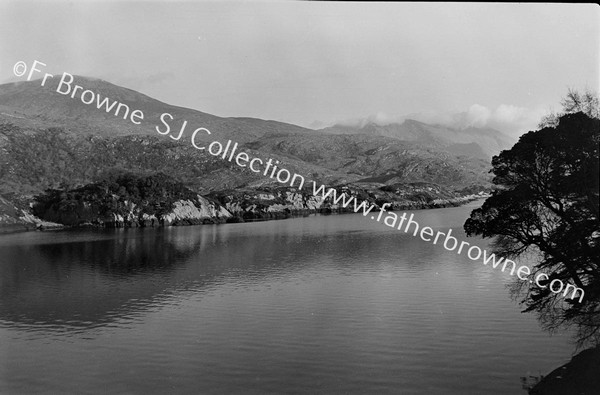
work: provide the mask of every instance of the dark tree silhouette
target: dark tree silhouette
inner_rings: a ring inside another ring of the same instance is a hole
[[[546,273],[549,278],[539,282],[544,288],[522,281],[515,282],[511,288],[513,296],[521,302],[527,312],[537,312],[544,327],[552,331],[567,326],[575,326],[578,345],[597,344],[600,338],[600,258],[599,191],[599,161],[600,121],[583,113],[561,115],[555,127],[550,126],[526,134],[510,149],[493,158],[493,182],[498,187],[479,209],[474,210],[464,226],[467,235],[480,235],[484,237],[495,237],[494,248],[498,254],[514,258],[530,252],[536,257],[530,279],[541,273]],[[573,284],[585,292],[584,298],[569,298],[562,293],[553,293],[548,286],[553,280],[559,280],[566,284]]]

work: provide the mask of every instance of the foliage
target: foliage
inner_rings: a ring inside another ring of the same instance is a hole
[[[561,115],[557,127],[545,127],[540,130],[523,135],[517,144],[492,159],[494,182],[498,187],[479,209],[473,211],[464,226],[467,234],[496,238],[495,251],[507,257],[523,256],[528,252],[538,257],[532,271],[534,278],[537,273],[546,273],[550,277],[546,284],[555,279],[574,284],[585,291],[584,300],[563,298],[563,296],[518,280],[512,288],[513,296],[521,300],[526,312],[537,312],[544,326],[551,331],[560,327],[574,325],[578,330],[576,337],[580,345],[597,342],[600,337],[600,229],[598,216],[599,164],[600,121],[580,113]]]
[[[559,119],[562,115],[582,112],[592,118],[600,119],[600,102],[598,94],[587,88],[583,93],[570,88],[565,98],[561,102],[563,109],[562,113],[557,114],[553,112],[543,117],[538,126],[539,128],[550,127],[557,127]]]
[[[112,170],[121,171],[162,173],[180,179],[192,189],[200,190],[199,184],[215,171],[230,169],[237,171],[238,166],[194,149],[191,145],[163,139],[158,136],[120,136],[108,138],[95,136],[70,134],[58,128],[51,128],[43,130],[29,131],[10,124],[0,124],[0,193],[35,194],[50,188],[74,187],[84,185],[99,179]]]
[[[104,178],[94,183],[72,189],[67,188],[46,190],[46,192],[35,197],[34,214],[42,218],[69,224],[76,224],[115,214],[126,216],[135,208],[136,215],[146,214],[155,216],[159,219],[165,214],[172,210],[176,201],[190,199],[194,199],[198,196],[179,182],[162,173],[150,175],[138,175],[128,172],[114,171],[106,174]]]

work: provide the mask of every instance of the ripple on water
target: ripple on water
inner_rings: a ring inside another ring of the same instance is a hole
[[[520,375],[549,371],[569,357],[572,349],[564,335],[552,338],[541,332],[533,316],[521,314],[505,290],[506,275],[420,240],[353,215],[313,217],[253,224],[107,232],[35,233],[0,239],[0,353],[8,362],[0,369],[0,392],[13,393],[57,392],[162,393],[367,393],[439,394],[520,393]],[[443,230],[452,227],[458,238],[469,208],[418,211],[418,221]]]

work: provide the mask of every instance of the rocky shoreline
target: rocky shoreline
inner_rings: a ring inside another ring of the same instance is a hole
[[[31,202],[26,208],[22,203],[20,208],[6,199],[0,197],[0,233],[10,233],[37,230],[51,230],[88,227],[105,228],[123,228],[198,225],[265,221],[307,216],[314,214],[335,214],[354,213],[354,204],[347,207],[334,203],[330,197],[324,198],[289,188],[274,188],[260,191],[252,190],[238,190],[215,192],[205,196],[197,195],[193,198],[181,199],[174,202],[172,209],[159,215],[148,213],[134,203],[126,201],[121,203],[118,209],[98,215],[98,207],[88,202],[79,203],[66,210],[62,210],[54,206],[46,207],[42,211]],[[355,186],[343,186],[339,191],[355,197],[358,203],[364,201],[377,212],[384,203],[389,203],[388,210],[397,211],[454,207],[485,197],[483,193],[433,199],[409,200],[396,190],[381,191]]]
[[[341,204],[336,204],[330,196],[324,197],[289,188],[274,188],[269,190],[260,191],[242,190],[223,191],[211,193],[207,197],[221,205],[233,215],[227,222],[239,222],[276,219],[303,216],[317,213],[328,214],[354,213],[356,205],[352,203],[345,207]],[[363,212],[359,205],[364,201],[367,208],[372,205],[374,210],[379,211],[383,204],[388,204],[388,211],[399,211],[451,207],[455,207],[488,196],[485,192],[473,194],[461,194],[451,193],[437,186],[429,184],[404,186],[391,187],[369,184],[350,184],[335,188],[338,196],[343,193],[355,199],[359,208],[357,212]]]

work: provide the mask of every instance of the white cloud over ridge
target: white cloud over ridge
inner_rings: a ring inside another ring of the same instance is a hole
[[[335,122],[335,124],[347,126],[357,126],[361,127],[369,123],[374,123],[378,125],[388,125],[394,123],[403,123],[407,118],[433,125],[437,124],[459,129],[463,129],[471,127],[496,129],[513,137],[517,137],[531,130],[536,130],[541,118],[550,111],[540,107],[533,109],[507,104],[502,104],[493,109],[479,104],[473,104],[464,112],[443,112],[429,111],[398,116],[391,115],[381,112],[362,118],[355,118]]]
[[[503,104],[492,110],[480,105],[475,104],[468,109],[465,119],[465,126],[484,127],[490,127],[512,135],[525,133],[527,131],[536,129],[541,119],[548,111],[541,108],[533,109],[511,105]]]

